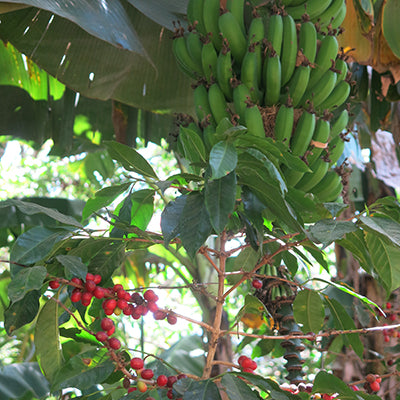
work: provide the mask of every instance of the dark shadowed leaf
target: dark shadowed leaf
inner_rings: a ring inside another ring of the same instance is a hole
[[[206,158],[205,149],[202,138],[200,137],[198,133],[191,129],[181,126],[179,133],[179,139],[178,139],[181,143],[184,151],[184,155],[186,159],[192,163],[206,163]]]
[[[12,261],[22,264],[32,264],[46,257],[55,244],[70,235],[67,231],[56,231],[48,229],[44,227],[35,227],[19,236],[11,251],[10,257]]]
[[[323,303],[321,298],[319,294],[312,290],[303,290],[298,292],[294,301],[293,306],[293,310],[295,319],[297,323],[302,324],[302,331],[305,333],[311,332],[318,333],[323,325],[325,315]]]
[[[40,289],[47,274],[46,268],[42,266],[36,266],[29,268],[25,268],[19,271],[13,278],[8,287],[8,294],[12,302],[20,301],[26,294],[28,292],[32,290],[38,290]]]
[[[258,393],[254,391],[242,380],[232,374],[225,374],[221,380],[221,384],[224,390],[227,394],[230,400],[255,400],[260,399]]]
[[[40,291],[34,290],[27,293],[23,299],[18,301],[15,303],[11,303],[9,307],[5,310],[4,315],[5,320],[4,322],[6,331],[8,335],[11,335],[15,330],[32,321],[36,316],[39,310],[39,305]]]
[[[86,279],[87,270],[87,266],[82,262],[80,257],[69,255],[59,255],[55,258],[64,266],[65,276],[69,279],[73,278],[71,277],[76,277],[80,278],[84,280]]]
[[[161,227],[162,233],[164,237],[164,242],[166,245],[179,234],[179,222],[181,218],[182,213],[186,203],[187,198],[186,194],[182,196],[178,197],[173,201],[169,202],[162,212],[161,219]]]
[[[236,198],[236,176],[234,172],[232,172],[227,175],[219,179],[208,181],[205,186],[205,204],[210,217],[211,224],[216,232],[218,233],[222,232],[228,223],[229,215],[233,212]]]
[[[48,380],[51,382],[58,370],[62,364],[62,354],[61,345],[59,340],[58,317],[58,305],[55,301],[49,300],[44,306],[40,312],[36,323],[35,334],[35,346],[37,355],[41,369]]]
[[[179,229],[182,243],[184,247],[190,256],[193,257],[197,251],[204,243],[212,231],[212,227],[210,223],[210,217],[207,211],[203,193],[197,192],[192,192],[187,198],[181,217]]]
[[[174,385],[174,389],[182,396],[183,394],[183,400],[205,400],[207,399],[220,400],[221,398],[217,385],[210,379],[201,381],[196,381],[186,378],[180,380]]]

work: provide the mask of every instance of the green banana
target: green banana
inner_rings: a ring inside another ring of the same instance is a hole
[[[250,91],[251,95],[251,100],[256,103],[260,101],[260,95],[258,75],[258,60],[256,52],[254,50],[255,45],[251,45],[243,58],[241,66],[241,79],[242,83],[246,85]]]
[[[211,77],[217,77],[217,60],[218,56],[214,46],[211,40],[208,40],[208,37],[206,37],[206,42],[203,44],[201,56],[201,63],[204,75],[207,81],[211,83]]]
[[[311,71],[311,67],[308,65],[301,65],[295,69],[294,73],[291,78],[287,85],[288,94],[281,96],[281,102],[286,102],[289,95],[295,108],[298,105],[303,97],[308,86],[309,79]]]
[[[345,6],[341,8],[339,12],[334,19],[331,24],[332,29],[338,29],[343,22],[345,18],[347,10],[346,6]]]
[[[316,122],[316,118],[315,113],[309,112],[304,110],[298,121],[291,139],[290,146],[293,154],[299,156],[303,156],[309,145],[314,133]]]
[[[203,85],[198,85],[194,90],[194,100],[195,112],[198,119],[199,123],[203,123],[208,120],[208,122],[215,125],[215,121],[213,117],[208,98],[208,93],[206,87]]]
[[[249,134],[260,137],[265,138],[265,131],[264,127],[263,120],[260,110],[257,105],[253,104],[248,104],[245,110],[245,125],[247,128]]]
[[[285,165],[282,168],[282,172],[285,178],[287,185],[290,186],[294,187],[302,178],[304,176],[304,172],[298,171],[300,170],[291,169]]]
[[[190,25],[195,26],[196,30],[200,33],[204,35],[206,34],[206,30],[204,25],[203,14],[203,6],[204,0],[189,0],[187,8],[187,17],[190,24]]]
[[[317,51],[317,32],[314,24],[310,21],[305,21],[301,23],[299,33],[299,48],[310,63],[314,63]]]
[[[231,80],[233,79],[232,65],[232,61],[231,52],[226,38],[224,38],[222,48],[218,56],[217,63],[217,69],[216,74],[218,82],[225,96],[228,101],[232,101],[233,97],[233,93],[231,84]]]
[[[329,142],[328,148],[329,166],[331,166],[337,163],[343,153],[345,146],[345,141],[343,140],[341,135],[338,135]]]
[[[336,72],[329,68],[322,77],[320,81],[313,86],[309,87],[306,91],[300,103],[303,105],[306,105],[308,101],[312,102],[315,108],[319,108],[320,104],[330,95],[334,88],[336,83],[337,77]]]
[[[230,118],[231,116],[228,110],[228,107],[226,102],[225,97],[222,91],[217,83],[213,83],[210,87],[208,91],[208,97],[209,103],[212,113],[217,125],[224,118]]]
[[[302,4],[295,6],[291,6],[285,7],[285,11],[289,14],[296,20],[300,20],[303,14],[307,13],[310,19],[314,19],[319,17],[329,6],[332,0],[309,0]]]
[[[247,87],[247,86],[242,83],[238,81],[236,83],[235,81],[235,86],[233,89],[233,99],[235,111],[238,116],[239,116],[240,120],[241,123],[244,124],[245,118],[245,111],[247,107],[248,102],[250,98],[250,91]]]
[[[203,0],[203,19],[205,28],[207,34],[211,32],[211,39],[218,52],[221,48],[222,44],[222,40],[219,34],[218,20],[220,13],[220,0]]]
[[[296,25],[294,19],[289,15],[285,15],[282,17],[283,21],[283,30],[282,45],[282,49],[280,57],[281,61],[281,85],[285,86],[290,79],[294,71],[296,65],[297,55],[297,36]]]
[[[203,72],[200,66],[190,56],[186,46],[186,41],[184,37],[180,35],[174,38],[172,47],[174,56],[175,56],[178,65],[185,73],[193,78],[203,75]]]
[[[309,192],[312,188],[322,180],[326,174],[328,170],[328,164],[324,159],[319,158],[311,167],[312,172],[305,173],[301,180],[297,183],[295,187],[305,192]]]
[[[273,51],[267,56],[264,62],[264,66],[263,70],[265,75],[264,76],[265,87],[264,98],[264,104],[267,106],[271,106],[278,103],[280,95],[281,83],[281,62],[279,56]]]
[[[202,65],[202,50],[203,44],[197,31],[192,30],[185,36],[187,49],[190,56],[194,62],[198,65]]]
[[[339,196],[343,189],[340,176],[333,170],[329,170],[325,176],[324,179],[319,182],[311,191],[317,198],[320,202],[330,202],[336,200]]]
[[[267,40],[278,55],[279,57],[281,54],[282,45],[283,31],[283,22],[281,14],[274,14],[269,17],[268,23],[267,32],[266,36]]]
[[[227,0],[226,5],[227,10],[229,10],[233,15],[237,21],[244,35],[246,31],[244,19],[244,12],[245,0]]]
[[[257,57],[257,68],[258,82],[261,82],[262,78],[262,67],[263,59],[262,48],[262,44],[265,34],[264,24],[263,19],[257,16],[252,19],[248,31],[248,46],[251,47],[252,45]]]
[[[311,147],[311,153],[307,157],[307,161],[311,166],[319,158],[322,152],[327,146],[327,142],[329,138],[330,132],[330,124],[328,120],[323,118],[318,118],[316,122],[315,130],[312,139],[310,143]]]
[[[247,40],[240,27],[239,24],[231,12],[228,11],[219,16],[218,25],[220,30],[224,37],[228,40],[234,60],[240,65],[247,50]]]
[[[332,125],[331,124],[330,137],[333,138],[339,135],[346,128],[349,121],[349,114],[347,109],[344,109],[339,115]]]
[[[319,82],[328,69],[332,67],[332,62],[336,59],[338,51],[338,43],[336,37],[331,35],[326,35],[321,41],[320,46],[317,53],[315,61],[315,68],[311,71],[309,84],[310,88],[314,86],[317,82]]]
[[[290,4],[287,4],[287,6],[294,6],[303,5],[305,5],[303,4],[307,2],[307,0],[290,0]],[[284,5],[284,2],[283,3]]]
[[[275,139],[284,143],[289,147],[289,142],[291,137],[294,123],[294,110],[293,106],[289,105],[282,104],[279,109],[276,115],[274,130]]]
[[[318,23],[320,27],[321,28],[325,27],[330,24],[339,13],[343,7],[346,8],[345,0],[332,0],[330,4],[326,9],[324,12],[323,12],[317,17],[313,19],[313,22]]]
[[[322,111],[327,109],[332,110],[342,105],[347,99],[350,93],[350,84],[346,81],[342,79],[335,87],[331,93],[319,106]]]
[[[348,71],[348,66],[345,60],[340,56],[338,56],[335,62],[335,64],[334,68],[337,72],[338,76],[337,77],[337,83],[338,83],[343,80],[346,79]]]

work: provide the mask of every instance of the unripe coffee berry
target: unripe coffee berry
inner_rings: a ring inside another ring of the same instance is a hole
[[[148,388],[146,383],[142,381],[138,381],[137,383],[137,387],[139,391],[143,393],[144,392],[146,392]]]
[[[136,370],[140,370],[143,369],[144,365],[144,363],[143,359],[139,358],[140,357],[135,357],[130,360],[130,364],[132,368]]]
[[[121,343],[120,343],[119,339],[115,338],[110,338],[109,341],[109,345],[112,349],[117,350],[121,347]]]

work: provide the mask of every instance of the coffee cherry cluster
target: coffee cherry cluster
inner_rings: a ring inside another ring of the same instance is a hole
[[[246,356],[243,355],[238,358],[238,363],[240,367],[243,372],[254,373],[254,372],[257,367],[257,365],[255,361],[250,358]]]
[[[364,385],[364,389],[369,393],[376,392],[378,392],[380,388],[381,378],[379,375],[373,374],[368,374],[366,377],[366,381]]]

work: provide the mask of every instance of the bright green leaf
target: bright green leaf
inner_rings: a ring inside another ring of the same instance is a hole
[[[341,400],[360,400],[360,398],[357,394],[357,392],[352,390],[349,386],[340,379],[332,374],[324,371],[320,371],[316,376],[313,383],[313,393],[322,393],[331,394],[338,393]]]
[[[195,163],[206,162],[206,154],[204,144],[202,139],[198,133],[188,128],[181,126],[179,134],[179,139],[182,145],[184,152],[185,158],[191,162],[191,163]]]
[[[212,173],[212,179],[218,179],[224,177],[235,169],[237,164],[238,158],[236,150],[232,143],[225,141],[221,141],[214,145],[212,149],[211,148],[209,163],[211,167]]]
[[[110,141],[106,141],[106,145],[111,157],[116,160],[119,161],[126,170],[135,172],[143,176],[159,180],[156,174],[153,169],[143,156],[138,153],[137,151],[130,147],[122,144],[118,142]]]
[[[325,314],[322,300],[319,294],[312,290],[301,290],[297,295],[294,301],[293,305],[293,309],[294,317],[297,323],[302,325],[302,331],[305,333],[311,332],[318,333],[322,327],[324,322]]]
[[[62,364],[62,355],[61,346],[59,338],[58,319],[58,305],[54,300],[49,300],[44,306],[40,312],[36,323],[35,334],[35,342],[36,354],[39,360],[39,364],[44,374],[49,381],[52,381]]]
[[[34,267],[22,269],[14,276],[8,287],[8,294],[12,302],[20,301],[26,294],[28,292],[32,290],[38,290],[40,289],[47,274],[46,268],[42,266],[34,266]]]

